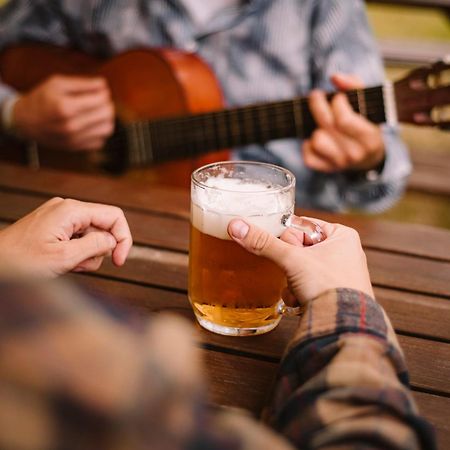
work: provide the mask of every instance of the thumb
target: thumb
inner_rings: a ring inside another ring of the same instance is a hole
[[[69,266],[66,270],[71,270],[87,259],[105,255],[111,252],[116,247],[117,243],[116,239],[109,233],[104,231],[92,231],[78,239],[73,239],[69,241],[65,242],[66,248],[66,259],[65,263]]]
[[[241,219],[233,219],[228,226],[228,232],[231,238],[245,249],[251,253],[259,256],[263,256],[271,260],[281,267],[284,268],[290,248],[289,244],[283,242],[274,236],[262,229]]]
[[[341,73],[337,73],[331,76],[331,80],[335,86],[338,90],[342,90],[359,89],[364,87],[364,84],[362,80],[359,76],[355,75]]]

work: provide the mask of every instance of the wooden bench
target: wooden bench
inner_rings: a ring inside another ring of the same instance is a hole
[[[393,5],[400,6],[420,7],[433,8],[441,8],[449,12],[450,9],[450,0],[365,0],[369,3],[377,3]]]
[[[408,183],[408,190],[411,191],[443,196],[450,198],[450,149],[445,153],[428,152],[412,149],[411,154],[413,165],[413,171]]]

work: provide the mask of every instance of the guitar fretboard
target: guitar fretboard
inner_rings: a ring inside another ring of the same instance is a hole
[[[309,109],[307,98],[296,98],[296,99],[230,109],[201,114],[150,121],[140,121],[127,125],[129,165],[135,166],[197,156],[211,151],[236,147],[254,143],[262,144],[271,140],[294,137],[305,138],[309,137],[315,128],[316,124]],[[374,123],[386,122],[382,85],[372,88],[345,92],[353,109]],[[327,98],[331,98],[333,94],[329,94]]]

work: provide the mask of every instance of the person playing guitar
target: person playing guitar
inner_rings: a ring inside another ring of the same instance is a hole
[[[127,2],[83,0],[79,2],[61,0],[53,2],[6,2],[0,9],[0,47],[4,49],[13,44],[35,41],[77,49],[96,57],[111,57],[128,49],[158,47],[174,48],[198,54],[209,64],[218,79],[228,107],[309,95],[309,107],[317,128],[306,140],[286,139],[271,140],[262,145],[237,146],[231,158],[268,161],[290,168],[298,179],[297,201],[300,206],[343,211],[353,207],[377,212],[391,206],[402,192],[411,167],[407,151],[394,128],[388,125],[380,127],[354,111],[344,94],[337,94],[329,101],[323,91],[355,89],[382,83],[384,78],[382,64],[368,25],[363,2],[359,0],[278,0],[217,0],[205,2],[200,0],[135,0]],[[88,78],[77,74],[61,75],[57,73],[20,94],[7,84],[0,85],[0,99],[3,133],[16,135],[45,147],[77,151],[94,151],[102,148],[114,129],[119,106],[113,101],[109,84],[100,76]],[[262,123],[261,128],[269,128],[284,118],[275,115],[269,123]],[[202,83],[199,79],[194,89],[203,90]],[[29,66],[45,64],[34,59]]]

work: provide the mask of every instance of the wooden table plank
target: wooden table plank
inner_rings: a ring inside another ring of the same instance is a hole
[[[101,175],[95,176],[76,173],[44,169],[37,171],[33,171],[24,167],[0,163],[0,186],[22,192],[31,192],[41,194],[45,197],[58,196],[76,198],[81,200],[115,204],[122,207],[135,208],[139,210],[158,212],[163,215],[170,215],[188,218],[189,193],[183,190],[164,187],[157,187],[120,177],[114,178]]]
[[[58,194],[91,201],[114,203],[124,207],[137,244],[132,251],[130,259],[124,268],[118,269],[108,263],[95,275],[78,274],[69,276],[115,297],[120,304],[128,304],[145,316],[162,311],[175,313],[195,322],[186,296],[189,198],[186,192],[148,187],[132,181],[50,171],[32,172],[27,169],[0,164],[0,220],[12,221],[23,215],[54,194]],[[384,306],[396,329],[409,366],[414,394],[424,414],[436,426],[441,449],[450,444],[448,412],[450,405],[450,275],[450,233],[436,228],[392,223],[314,212],[327,220],[343,222],[358,229],[366,250],[378,300]],[[211,381],[210,398],[214,403],[243,407],[256,413],[260,411],[272,384],[283,350],[297,327],[297,318],[285,318],[277,329],[269,334],[242,339],[211,334],[197,325],[198,339]]]
[[[185,219],[173,217],[167,217],[159,214],[151,216],[151,221],[148,213],[124,209],[133,237],[136,243],[171,249],[187,252],[189,243],[189,222]],[[33,195],[30,193],[22,193],[1,191],[0,186],[0,220],[3,221],[13,222],[35,209],[51,197],[48,196]]]
[[[450,301],[438,298],[401,292],[383,288],[375,288],[376,298],[386,311],[396,331],[419,337],[429,338],[450,342]],[[83,281],[108,293],[113,298],[126,299],[119,303],[130,304],[135,308],[141,308],[143,313],[156,312],[163,310],[188,310],[187,317],[192,318],[193,316],[189,307],[186,293],[180,292],[168,291],[162,288],[155,288],[117,281],[104,279],[97,277],[82,277]],[[282,352],[286,341],[292,335],[289,330],[286,335],[278,336],[278,330],[291,327],[286,325],[277,329],[270,336],[270,347],[275,349],[274,353],[275,357]],[[264,335],[260,337],[264,348],[269,348],[269,343],[264,341]],[[295,322],[294,318],[285,318],[283,323]]]
[[[331,222],[338,222],[356,229],[360,236],[364,247],[377,250],[386,250],[391,252],[414,256],[422,257],[450,262],[450,232],[447,230],[425,225],[417,224],[408,224],[379,220],[376,216],[360,217],[355,217],[342,214],[337,215],[323,212],[311,212],[321,219]],[[305,211],[306,215],[310,212]]]
[[[386,311],[396,330],[400,332],[436,339],[441,339],[450,343],[450,302],[445,299],[389,289],[375,287],[374,291],[377,300],[383,307]]]
[[[391,289],[388,291],[381,289],[377,293],[378,300],[382,303],[390,315],[397,314],[398,320],[403,322],[398,324],[397,329],[410,333],[416,333],[441,339],[450,339],[449,310],[450,304],[445,300],[408,292],[399,292]],[[100,270],[101,274],[121,279],[130,280],[151,285],[164,287],[169,285],[181,291],[185,291],[187,284],[187,256],[173,252],[143,247],[134,247],[125,267],[118,269],[107,262]],[[373,254],[368,250],[370,268],[374,284],[396,286],[402,289],[416,290],[420,292],[429,292],[447,295],[448,265],[431,261],[412,260],[420,268],[419,275],[413,270],[404,275],[404,268],[411,266],[411,258],[406,259],[397,255]],[[163,233],[155,239],[155,244],[165,242]],[[429,286],[429,279],[435,275],[437,281],[435,285]],[[175,237],[179,246],[184,237],[177,233]],[[420,310],[427,306],[427,315]],[[395,265],[389,262],[394,259]],[[389,291],[389,297],[384,296]],[[2,198],[0,194],[0,208]]]
[[[108,202],[123,207],[126,211],[134,232],[136,242],[148,244],[154,240],[151,230],[145,231],[146,213],[165,215],[187,219],[189,215],[189,200],[187,192],[173,189],[166,190],[127,180],[123,180],[47,170],[32,172],[25,168],[0,163],[0,189],[11,189],[36,196],[41,194],[43,200],[57,194],[89,201]],[[343,223],[353,227],[359,231],[364,247],[418,256],[446,261],[450,261],[450,232],[430,226],[410,224],[406,227],[404,224],[361,218],[319,212],[303,211],[325,220]],[[187,250],[187,240],[181,244],[186,244],[185,250]]]
[[[450,263],[427,260],[407,256],[383,253],[378,251],[366,250],[371,277],[373,284],[377,286],[394,288],[408,291],[445,297],[450,299]],[[176,252],[152,249],[148,247],[135,246],[126,264],[118,269],[107,261],[100,269],[100,273],[110,276],[145,283],[154,284],[162,287],[171,285],[176,288],[187,290],[187,275],[188,257]]]
[[[267,398],[273,385],[278,368],[277,364],[246,357],[242,356],[231,355],[214,351],[203,351],[202,356],[210,384],[210,389],[209,393],[210,399],[214,404],[243,408],[258,415],[267,403]],[[230,392],[234,393],[230,398]]]
[[[450,403],[450,398],[430,394],[421,392],[413,392],[413,396],[418,406],[420,412],[434,427],[436,432],[438,447],[438,449],[443,450],[450,449],[450,423],[449,419]]]
[[[408,368],[411,378],[411,386],[424,390],[434,391],[436,393],[443,393],[448,396],[450,395],[450,344],[413,337],[408,336],[398,335],[399,342],[404,352]]]
[[[251,411],[255,416],[259,416],[263,403],[260,398],[266,398],[270,392],[277,369],[276,364],[254,360],[243,357],[237,358],[231,355],[209,352],[204,353],[205,366],[209,375],[210,387],[210,398],[216,404],[241,408]],[[448,419],[448,411],[450,411],[450,398],[438,396],[421,392],[412,392],[421,412],[428,421],[435,427],[439,449],[444,450],[450,448],[450,423]],[[238,392],[237,396],[230,396],[230,392]]]
[[[409,336],[399,336],[399,340],[405,353],[411,373],[411,385],[420,388],[450,394],[450,344]],[[179,293],[168,293],[167,291],[100,279],[94,276],[77,275],[76,279],[95,287],[112,296],[124,297],[116,300],[120,303],[129,304],[139,307],[143,315],[166,310],[180,314],[194,322],[193,315],[186,295]],[[286,346],[296,329],[297,323],[297,318],[284,318],[278,327],[272,333],[259,336],[240,338],[223,336],[208,332],[197,325],[200,342],[213,348],[221,348],[236,355],[251,355],[260,359],[276,362],[280,360]]]
[[[378,286],[402,289],[409,291],[428,294],[437,295],[450,298],[450,263],[437,261],[427,260],[415,257],[394,254],[390,254],[376,250],[365,249],[372,283]]]

